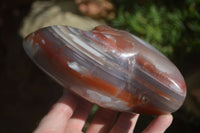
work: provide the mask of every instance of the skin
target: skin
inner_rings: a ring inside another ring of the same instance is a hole
[[[93,105],[87,101],[83,99],[79,98],[73,94],[69,92],[64,92],[63,96],[55,103],[47,115],[43,117],[43,118],[36,129],[35,129],[34,133],[82,133],[82,129],[87,119],[91,109]],[[87,130],[87,133],[108,133],[106,132],[113,133],[133,133],[136,124],[139,116],[139,114],[135,114],[129,113],[124,112],[120,114],[117,120],[116,119],[118,112],[109,110],[107,109],[100,108],[96,113],[94,117]],[[166,115],[161,115],[156,117],[143,131],[142,133],[162,133],[171,125],[173,118],[171,114],[164,114]]]

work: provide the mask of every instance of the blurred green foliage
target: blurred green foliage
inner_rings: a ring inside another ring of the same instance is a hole
[[[200,65],[200,0],[143,0],[113,0],[113,4],[115,2],[117,14],[115,18],[109,21],[111,26],[116,28],[125,30],[130,32],[144,39],[170,58],[178,67],[185,76],[197,66],[197,69]],[[168,130],[170,132],[199,132],[199,119],[193,114],[181,108],[178,113],[173,114],[175,118],[174,123]],[[139,131],[143,129],[145,127],[140,127]],[[144,120],[141,124],[137,125],[143,125]]]
[[[133,1],[125,0],[113,0],[117,7],[117,17],[110,21],[110,25],[117,28],[126,30],[142,38],[151,44],[162,52],[174,61],[178,65],[184,64],[185,60],[192,61],[191,58],[195,60],[198,57],[200,57],[200,0],[177,0],[179,1],[165,0],[160,1],[158,0],[131,0]]]

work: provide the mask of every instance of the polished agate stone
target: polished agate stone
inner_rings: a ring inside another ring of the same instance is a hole
[[[75,28],[67,26],[61,26],[57,25],[41,29],[28,35],[24,40],[24,48],[29,57],[45,72],[65,88],[69,89],[80,96],[102,107],[120,111],[133,112],[143,114],[153,114],[157,115],[162,114],[171,113],[177,110],[182,105],[186,95],[186,86],[182,75],[173,63],[156,49],[136,36],[125,31],[117,30],[107,26],[99,26],[90,31],[85,31]]]

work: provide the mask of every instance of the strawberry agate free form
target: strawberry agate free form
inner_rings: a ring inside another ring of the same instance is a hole
[[[90,31],[85,31],[68,26],[52,26],[37,30],[37,31],[30,34],[24,39],[23,45],[26,52],[31,59],[45,72],[61,85],[91,102],[103,107],[119,111],[133,112],[143,114],[153,114],[157,115],[162,114],[171,113],[179,109],[183,103],[186,96],[186,86],[182,75],[172,62],[152,46],[132,34],[125,31],[117,30],[107,26],[99,26]]]

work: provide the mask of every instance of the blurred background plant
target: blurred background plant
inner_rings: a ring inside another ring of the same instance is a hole
[[[187,58],[188,64],[192,61],[197,60],[200,56],[200,36],[199,38],[200,32],[200,0],[180,0],[176,1],[168,0],[136,0],[132,1],[124,0],[114,0],[117,10],[117,14],[115,18],[110,21],[110,24],[114,27],[124,29],[137,35],[141,37],[148,42],[158,49],[166,55],[176,63],[179,67],[183,69],[187,67],[187,63],[182,67],[181,65]],[[199,57],[191,60],[191,57]]]
[[[174,113],[174,124],[168,130],[168,132],[200,132],[200,86],[199,82],[200,76],[200,68],[199,70],[200,62],[200,0],[179,0],[175,1],[171,0],[134,0],[130,1],[126,0],[112,0],[116,7],[116,17],[113,19],[109,19],[109,24],[114,27],[121,29],[126,30],[142,38],[151,44],[158,49],[172,60],[176,64],[183,74],[186,79],[188,90],[188,94],[183,108],[181,108],[178,112]],[[144,115],[143,117],[144,121],[148,121],[150,119],[146,119]],[[141,123],[137,125],[142,125]],[[142,129],[142,126],[139,128]]]

